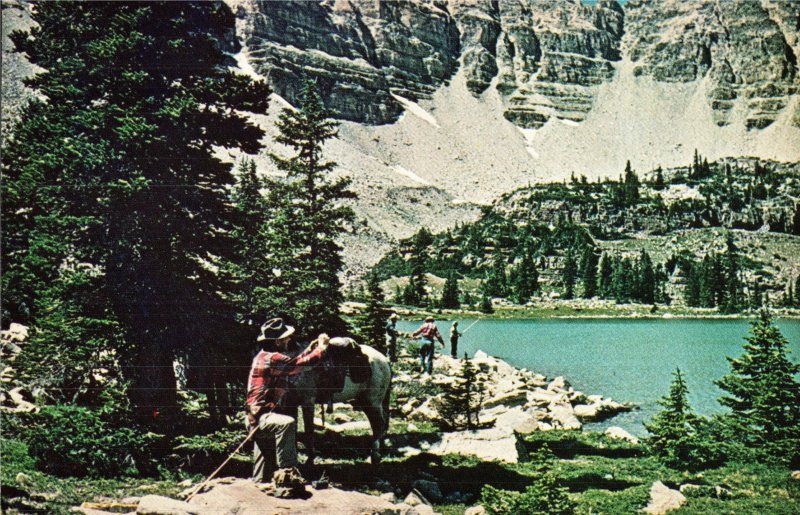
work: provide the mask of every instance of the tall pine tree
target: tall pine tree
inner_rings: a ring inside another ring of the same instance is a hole
[[[229,314],[217,293],[226,289],[208,263],[230,256],[227,228],[230,220],[225,188],[232,183],[231,166],[215,156],[214,147],[240,147],[246,152],[256,152],[262,132],[241,116],[240,111],[266,112],[268,92],[266,85],[229,71],[223,40],[235,21],[230,9],[221,3],[152,2],[131,3],[42,2],[33,12],[35,28],[11,34],[16,48],[44,70],[26,82],[42,95],[28,104],[5,147],[3,193],[3,291],[13,305],[8,315],[30,310],[33,324],[54,328],[47,340],[38,342],[37,350],[51,349],[49,363],[58,364],[66,342],[98,341],[98,353],[111,346],[131,383],[130,396],[140,413],[149,415],[177,405],[173,360],[185,353],[203,362],[222,339]],[[91,301],[69,317],[78,324],[69,329],[80,332],[65,338],[55,321],[73,307],[77,285],[94,293]],[[39,369],[41,377],[49,374],[47,364]]]
[[[764,456],[789,462],[796,466],[800,461],[800,382],[796,379],[800,370],[800,365],[789,361],[788,342],[771,320],[770,314],[766,310],[761,312],[759,320],[751,324],[750,336],[745,337],[744,352],[740,358],[728,358],[732,371],[714,383],[727,393],[719,399],[721,404],[732,410],[728,417],[745,447],[760,450]]]
[[[331,112],[324,108],[314,82],[308,80],[304,86],[301,105],[296,109],[284,109],[277,123],[279,134],[275,140],[289,147],[293,152],[289,158],[273,153],[271,157],[279,169],[287,174],[285,182],[271,181],[268,206],[273,212],[269,236],[273,247],[270,257],[277,278],[270,294],[278,302],[273,311],[288,317],[296,322],[301,335],[309,337],[321,331],[343,334],[348,330],[339,313],[339,306],[343,299],[342,286],[338,276],[343,266],[340,246],[337,241],[353,218],[352,210],[342,202],[356,196],[348,188],[351,182],[349,178],[333,176],[336,163],[324,160],[323,151],[325,143],[336,136],[338,123],[331,119]]]

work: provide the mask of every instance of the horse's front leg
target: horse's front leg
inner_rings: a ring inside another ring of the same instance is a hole
[[[315,444],[314,417],[314,403],[309,404],[304,403],[301,408],[304,424],[304,435],[306,450],[308,457],[306,464],[309,465],[313,465],[316,457]]]

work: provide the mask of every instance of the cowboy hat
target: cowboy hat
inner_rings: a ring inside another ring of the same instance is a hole
[[[266,321],[261,327],[261,334],[258,336],[257,341],[274,340],[285,338],[292,335],[295,331],[294,327],[284,324],[282,318],[273,318]]]
[[[392,313],[389,318],[393,320],[395,320],[399,319],[399,317],[397,313]]]

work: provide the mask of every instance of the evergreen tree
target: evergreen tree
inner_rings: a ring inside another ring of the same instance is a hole
[[[631,167],[630,161],[627,161],[624,176],[624,183],[623,187],[624,193],[624,206],[630,206],[635,205],[638,201],[640,197],[639,186],[640,188],[640,182],[638,177]]]
[[[796,379],[800,370],[800,365],[791,362],[788,356],[789,352],[787,340],[773,323],[768,312],[763,310],[758,321],[751,323],[750,335],[745,340],[743,356],[736,358],[728,358],[732,371],[714,383],[727,393],[718,402],[732,410],[728,417],[745,447],[759,450],[763,456],[786,461],[796,466],[800,460],[800,382]]]
[[[645,304],[653,304],[655,300],[656,283],[652,260],[644,249],[641,252],[637,266],[637,287],[636,298],[641,302]]]
[[[721,267],[724,280],[724,290],[720,307],[723,312],[731,313],[739,311],[741,307],[742,286],[739,277],[739,261],[738,252],[734,242],[732,234],[728,233],[726,237],[726,250],[724,255],[721,260]]]
[[[480,310],[482,313],[489,314],[493,313],[494,311],[491,299],[485,291],[482,294],[480,306]]]
[[[656,169],[655,177],[653,183],[653,189],[658,191],[666,189],[666,184],[661,166]]]
[[[449,431],[465,429],[474,429],[480,427],[479,415],[483,401],[484,389],[483,382],[478,375],[478,370],[465,353],[458,372],[452,384],[444,393],[438,411],[440,415],[442,425]]]
[[[650,423],[645,424],[646,430],[652,434],[646,441],[653,454],[670,467],[682,469],[698,469],[717,461],[719,458],[701,434],[706,423],[691,410],[688,400],[688,388],[679,369],[677,368],[670,386],[669,394],[661,399],[659,403],[664,409],[653,417]]]
[[[369,273],[366,278],[367,283],[366,288],[366,306],[362,313],[357,316],[355,322],[355,333],[360,342],[369,345],[378,350],[384,353],[386,352],[385,330],[386,322],[389,312],[385,304],[385,296],[381,287],[377,274],[373,273]]]
[[[460,307],[458,280],[457,279],[455,273],[451,272],[444,285],[440,302],[441,307],[445,308],[456,309]]]
[[[602,253],[600,260],[597,293],[602,298],[608,298],[612,296],[613,262],[612,256],[606,253]]]
[[[36,27],[11,36],[18,51],[25,52],[31,62],[46,69],[25,82],[41,95],[26,106],[3,151],[3,291],[10,317],[31,309],[31,324],[53,328],[47,341],[39,341],[39,352],[51,347],[51,360],[66,342],[96,342],[98,353],[113,347],[132,386],[128,393],[142,416],[177,405],[173,362],[179,354],[188,353],[196,359],[209,359],[225,331],[229,314],[217,293],[228,289],[208,267],[206,261],[231,257],[227,229],[231,223],[225,188],[232,183],[231,166],[215,156],[214,147],[240,147],[246,152],[256,152],[262,133],[238,113],[246,111],[266,112],[268,93],[266,85],[229,71],[219,42],[234,18],[224,4],[169,2],[125,3],[43,2],[32,12]],[[88,303],[73,304],[77,284],[95,297]],[[75,321],[64,335],[55,320],[63,316]]]
[[[519,304],[525,304],[534,292],[538,290],[538,271],[533,260],[530,252],[525,252],[520,262],[514,270],[513,289],[516,299]]]
[[[687,305],[691,307],[697,307],[701,306],[701,291],[702,287],[701,266],[697,263],[691,262],[687,260],[684,265],[679,265],[685,270],[686,282],[686,286],[684,292],[684,299]]]
[[[597,281],[598,257],[594,248],[590,246],[586,246],[582,255],[580,264],[582,284],[583,284],[583,298],[593,298],[597,293]]]
[[[562,281],[564,288],[564,299],[574,299],[574,290],[577,277],[577,264],[575,260],[573,249],[570,247],[567,251],[564,262],[564,266],[562,272]]]
[[[494,256],[493,263],[485,281],[484,286],[487,295],[494,297],[505,297],[508,293],[508,281],[506,271],[506,262],[501,253],[497,251]]]
[[[301,104],[298,109],[284,109],[277,123],[279,133],[275,140],[292,149],[294,154],[289,157],[270,154],[278,169],[286,173],[287,180],[281,183],[276,181],[270,183],[269,205],[273,214],[269,232],[273,249],[270,258],[278,276],[268,295],[276,302],[273,311],[293,319],[303,335],[309,337],[323,331],[341,334],[347,333],[347,327],[339,313],[339,306],[343,299],[339,274],[343,266],[341,248],[337,241],[353,218],[352,210],[341,201],[356,197],[349,189],[350,179],[331,177],[336,164],[323,159],[323,148],[326,142],[336,137],[338,123],[330,118],[332,113],[324,107],[314,82],[308,80],[304,85]]]

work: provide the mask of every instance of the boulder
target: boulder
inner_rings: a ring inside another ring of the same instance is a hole
[[[412,488],[419,492],[423,497],[431,503],[436,504],[440,503],[443,499],[443,495],[438,483],[439,482],[423,479],[417,479],[412,484]]]
[[[483,408],[489,408],[497,406],[505,406],[510,407],[523,405],[527,403],[528,399],[528,392],[524,390],[513,390],[515,391],[508,392],[489,399],[483,403]]]
[[[136,515],[211,515],[211,512],[185,502],[157,495],[147,495],[142,497],[137,508]]]
[[[466,509],[464,513],[464,515],[483,515],[487,514],[485,509],[482,505],[478,505],[478,506],[471,507]]]
[[[574,410],[570,404],[555,404],[549,406],[550,417],[555,426],[565,430],[578,430],[582,428],[582,425],[576,416]]]
[[[638,444],[640,440],[623,429],[617,426],[613,426],[606,429],[605,433],[609,438],[616,439],[624,440],[634,444]]]
[[[794,480],[800,481],[800,470],[796,470],[791,472],[791,478]]]
[[[597,416],[597,405],[578,404],[574,406],[574,412],[576,416],[581,420],[594,420]]]
[[[680,491],[668,488],[660,481],[655,481],[650,490],[650,500],[648,504],[642,511],[652,515],[661,515],[669,512],[678,509],[686,503],[686,497]]]
[[[411,507],[408,503],[396,505],[380,497],[357,492],[341,490],[333,487],[319,490],[307,487],[309,495],[308,499],[289,499],[277,498],[262,491],[257,484],[249,480],[235,478],[227,480],[223,478],[219,482],[215,480],[209,490],[195,496],[188,504],[192,512],[204,515],[236,514],[240,515],[281,514],[298,514],[307,515],[323,513],[357,514],[366,513],[388,515],[399,515],[432,514],[428,506]],[[183,508],[186,503],[182,503],[175,508]]]
[[[567,380],[562,376],[558,376],[546,387],[550,391],[566,391],[570,386]]]
[[[429,399],[415,409],[408,415],[408,419],[414,421],[430,421],[435,420],[440,416],[434,405],[435,401],[438,397],[433,398]]]

